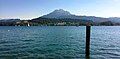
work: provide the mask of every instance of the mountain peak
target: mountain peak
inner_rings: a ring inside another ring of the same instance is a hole
[[[42,16],[44,18],[59,18],[63,16],[68,16],[73,15],[71,13],[62,9],[57,9],[52,12],[46,15]]]
[[[61,9],[57,9],[54,11],[65,12],[65,10]]]
[[[57,13],[65,15],[70,15],[70,12],[66,11],[62,9],[58,9],[54,11],[53,12],[53,13]]]

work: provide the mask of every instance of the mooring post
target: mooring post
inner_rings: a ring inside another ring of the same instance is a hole
[[[88,25],[86,27],[86,49],[85,54],[86,52],[86,57],[89,58],[90,52],[90,35],[91,27],[92,26]]]

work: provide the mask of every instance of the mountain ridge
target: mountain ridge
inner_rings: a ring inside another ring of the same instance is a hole
[[[97,24],[97,26],[102,25],[109,25],[107,26],[114,25],[120,25],[120,18],[118,17],[114,17],[106,18],[102,17],[90,16],[80,16],[72,14],[69,12],[62,9],[56,9],[58,10],[54,10],[53,12],[47,14],[40,17],[35,18],[30,20],[26,20],[14,19],[4,19],[0,20],[0,25],[5,26],[3,25],[7,26],[5,25],[11,25],[9,26],[14,25],[15,26],[16,25],[27,26],[27,23],[29,23],[34,26],[35,25],[49,25],[47,26],[51,25],[55,25],[55,26],[60,24],[61,26],[61,24],[67,26],[76,25],[74,26],[82,25],[86,25],[88,22],[91,23],[91,24],[96,26]]]
[[[102,22],[111,21],[111,19],[102,17],[90,16],[82,16],[74,15],[69,12],[62,9],[59,9],[55,10],[52,12],[46,15],[40,16],[43,18],[51,18],[62,19],[67,18],[74,19],[78,19],[91,20],[94,22],[98,22],[96,23]]]

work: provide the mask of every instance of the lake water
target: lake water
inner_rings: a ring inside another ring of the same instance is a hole
[[[33,26],[29,27],[23,26],[19,27],[15,26],[0,26],[0,59],[38,59],[36,58],[41,59],[85,59],[85,37],[86,39],[85,32],[85,26],[75,27],[77,26]],[[92,29],[91,33],[91,37],[90,56],[91,59],[120,59],[120,26],[103,26],[97,27],[99,26],[93,26]]]

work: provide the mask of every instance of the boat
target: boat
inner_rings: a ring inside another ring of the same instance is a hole
[[[29,26],[30,26],[29,22],[28,25]]]

